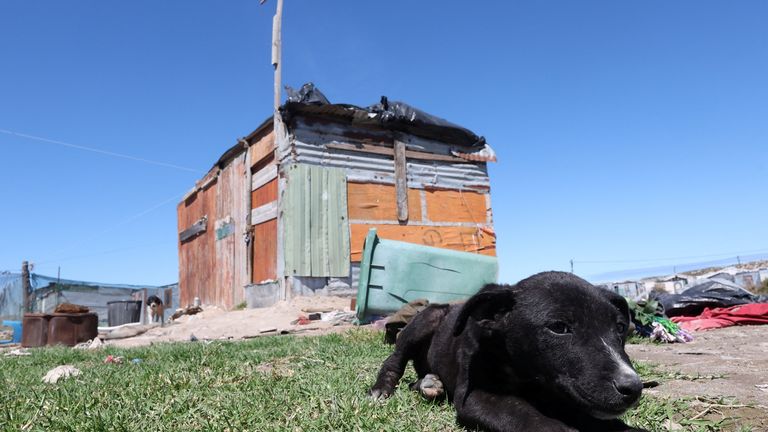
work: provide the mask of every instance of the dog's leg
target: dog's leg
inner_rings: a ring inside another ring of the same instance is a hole
[[[479,390],[474,390],[462,400],[455,400],[457,412],[457,422],[464,427],[496,432],[516,432],[539,431],[564,432],[578,432],[578,430],[570,427],[559,421],[545,416],[524,400],[515,396],[495,394]]]
[[[417,367],[417,373],[421,379],[429,372],[426,361],[426,354],[435,331],[448,311],[448,305],[431,305],[416,315],[409,324],[404,327],[397,339],[394,352],[385,360],[379,372],[376,382],[370,390],[369,395],[374,398],[387,398],[392,394],[404,372],[409,360],[414,360]]]

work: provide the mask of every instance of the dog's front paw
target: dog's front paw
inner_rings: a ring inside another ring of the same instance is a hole
[[[427,374],[419,381],[418,386],[418,390],[426,399],[430,400],[434,400],[440,398],[444,395],[444,388],[443,384],[437,375],[433,374]]]
[[[390,393],[383,389],[375,388],[371,388],[368,392],[368,396],[373,399],[378,401],[386,399],[390,397],[391,395]]]

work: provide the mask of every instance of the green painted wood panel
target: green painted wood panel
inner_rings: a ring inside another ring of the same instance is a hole
[[[286,168],[286,192],[280,208],[284,222],[284,247],[286,275],[322,277],[345,277],[349,275],[350,267],[350,247],[347,204],[346,175],[344,169],[296,164]]]
[[[335,277],[347,277],[350,273],[350,233],[348,221],[348,214],[346,173],[344,169],[335,168],[327,170],[327,186],[326,190],[328,194],[327,209],[328,233],[327,237],[328,245],[327,254],[328,276]]]

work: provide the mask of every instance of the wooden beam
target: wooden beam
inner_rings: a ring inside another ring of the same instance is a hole
[[[277,201],[273,201],[263,205],[256,208],[252,209],[251,214],[251,224],[254,225],[262,223],[268,220],[275,219],[277,216]]]
[[[194,238],[207,231],[207,216],[208,215],[204,216],[187,229],[183,231],[179,234],[179,239],[181,243],[183,243]]]
[[[269,165],[262,169],[253,175],[251,185],[251,191],[255,190],[269,182],[277,177],[277,165]]]
[[[397,217],[399,222],[404,223],[408,221],[408,204],[407,171],[405,142],[399,140],[395,140],[394,145],[394,160],[395,182],[396,189]]]

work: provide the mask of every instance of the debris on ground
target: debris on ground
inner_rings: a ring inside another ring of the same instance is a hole
[[[125,325],[119,326],[105,333],[100,334],[100,338],[106,340],[121,339],[133,337],[144,333],[151,329],[160,326],[160,323],[155,323],[143,325],[141,324],[130,323]]]
[[[124,357],[120,356],[107,355],[102,363],[107,364],[122,364],[123,362],[123,358]]]
[[[88,307],[80,305],[69,303],[62,303],[57,305],[53,313],[68,313],[72,314],[83,313],[87,313],[91,310]]]
[[[326,313],[324,313],[321,319],[323,322],[327,322],[334,326],[345,324],[352,324],[356,318],[356,315],[354,311],[346,311],[337,310]]]
[[[395,313],[387,318],[384,324],[385,330],[385,342],[389,344],[394,344],[401,329],[405,327],[410,322],[413,317],[429,305],[429,300],[423,298],[414,300],[404,305]]]
[[[309,313],[325,313],[330,312],[334,310],[332,307],[306,307],[301,309],[302,312]]]
[[[31,355],[31,353],[27,350],[23,348],[18,348],[10,351],[4,354],[6,356],[24,356]]]
[[[73,366],[69,365],[63,365],[52,369],[48,371],[42,379],[42,381],[46,383],[53,384],[57,383],[60,379],[65,379],[71,376],[77,376],[81,374],[81,371]]]
[[[654,299],[645,299],[647,300],[628,301],[628,305],[630,310],[631,323],[635,333],[642,337],[649,338],[653,341],[669,343],[683,343],[692,341],[693,337],[690,333],[671,320],[665,315],[663,305],[658,301]]]
[[[103,347],[104,345],[100,338],[97,337],[92,340],[81,343],[74,346],[75,349],[95,350]]]
[[[671,319],[683,328],[690,331],[696,331],[727,327],[735,325],[751,325],[768,324],[768,303],[753,303],[724,308],[707,308],[700,314],[696,316],[676,316]]]
[[[172,315],[168,321],[174,321],[182,316],[187,315],[195,315],[203,311],[202,306],[192,306],[185,308],[181,309],[177,309]]]

